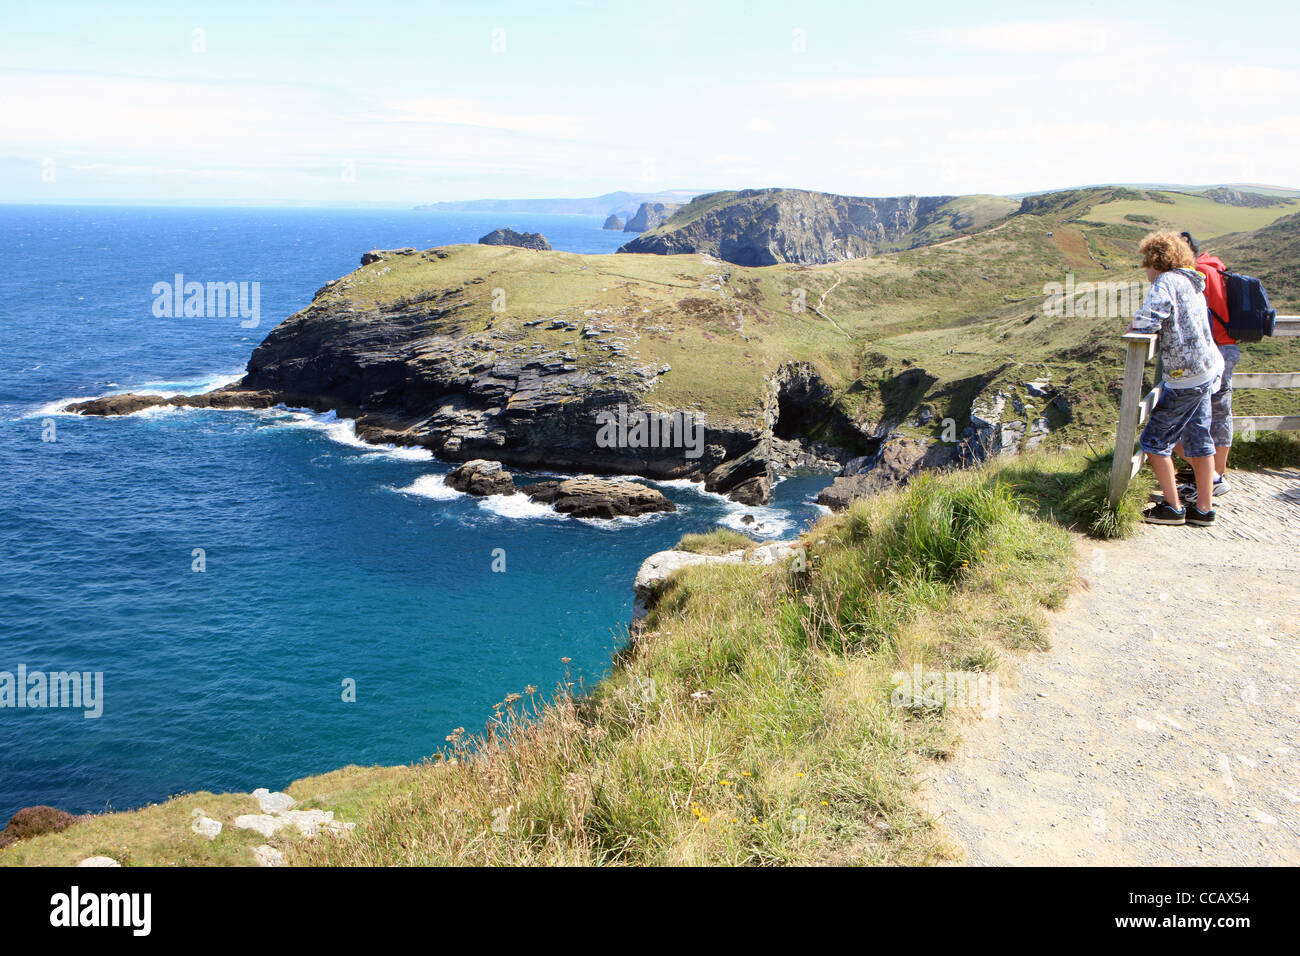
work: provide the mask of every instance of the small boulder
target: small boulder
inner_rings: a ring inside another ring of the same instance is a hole
[[[291,809],[297,806],[297,801],[285,793],[279,792],[271,792],[266,788],[260,788],[253,791],[252,795],[257,801],[262,812],[266,814],[272,814]]]
[[[267,844],[263,844],[252,848],[253,856],[259,866],[268,867],[285,866],[285,859],[283,853],[278,849]]]
[[[447,486],[461,492],[476,496],[511,495],[516,491],[511,473],[504,470],[499,462],[480,459],[476,459],[464,463],[448,474],[445,480]]]
[[[193,832],[210,840],[214,840],[222,833],[223,823],[207,816],[204,810],[197,808],[192,811],[192,821],[191,828]]]
[[[546,481],[526,486],[520,490],[534,501],[549,504],[558,512],[581,518],[611,518],[661,512],[674,512],[677,505],[657,490],[632,482],[585,477],[558,481]]]
[[[94,856],[83,860],[76,864],[79,867],[121,867],[120,863],[112,858],[105,856]]]

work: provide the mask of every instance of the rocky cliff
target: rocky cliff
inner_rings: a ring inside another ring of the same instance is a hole
[[[636,211],[627,221],[624,227],[624,231],[629,232],[642,233],[660,226],[671,218],[682,207],[681,203],[657,202],[642,202]]]
[[[845,196],[794,189],[751,189],[733,193],[716,193],[700,196],[677,212],[660,227],[625,244],[619,252],[670,254],[706,252],[735,264],[761,266],[782,263],[828,263],[869,256],[877,252],[920,244],[918,232],[936,220],[953,197],[918,197],[870,198]]]
[[[480,238],[478,243],[486,245],[507,245],[541,251],[547,251],[553,248],[541,233],[526,232],[521,233],[509,228],[498,228]]]

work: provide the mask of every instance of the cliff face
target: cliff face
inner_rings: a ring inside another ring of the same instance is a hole
[[[790,189],[762,189],[701,196],[678,212],[660,228],[625,244],[619,252],[670,254],[705,252],[740,265],[762,266],[788,262],[822,264],[869,256],[881,250],[906,248],[921,241],[911,241],[912,234],[931,223],[953,197],[922,197],[866,198]]]
[[[654,202],[643,202],[625,224],[623,231],[641,233],[658,227],[670,219],[683,205],[676,203]]]
[[[509,228],[499,228],[478,239],[480,244],[489,245],[507,245],[541,251],[552,250],[551,244],[540,233],[528,232],[521,233]]]

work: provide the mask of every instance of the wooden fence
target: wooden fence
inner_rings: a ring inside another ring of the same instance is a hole
[[[1112,506],[1117,506],[1129,484],[1140,469],[1144,459],[1143,452],[1134,450],[1139,428],[1146,422],[1160,397],[1162,374],[1156,348],[1156,334],[1130,333],[1123,335],[1126,349],[1120,412],[1109,490],[1109,499]],[[1234,429],[1248,435],[1258,431],[1281,430],[1300,430],[1300,415],[1276,416],[1233,416]],[[1300,372],[1274,373],[1243,373],[1233,375],[1233,388],[1300,388]],[[1274,336],[1300,336],[1300,316],[1277,316]],[[1146,363],[1155,357],[1154,387],[1142,395]]]

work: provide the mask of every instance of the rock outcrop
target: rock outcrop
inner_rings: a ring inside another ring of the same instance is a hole
[[[678,210],[682,208],[682,204],[667,202],[642,202],[638,208],[635,214],[628,219],[624,227],[624,231],[629,232],[642,233],[658,227],[669,220]]]
[[[448,474],[445,480],[447,486],[461,492],[475,496],[504,495],[514,494],[516,490],[512,475],[504,470],[499,462],[480,459],[474,459],[459,466]]]
[[[586,477],[540,482],[519,489],[533,501],[548,504],[558,512],[580,518],[609,518],[675,511],[677,505],[661,493],[638,483]]]
[[[854,197],[794,189],[752,189],[731,193],[700,195],[659,228],[628,225],[628,231],[650,232],[626,243],[619,252],[664,254],[707,253],[739,265],[764,266],[779,263],[828,263],[869,256],[879,251],[904,249],[930,241],[920,233],[923,228],[951,214],[943,209],[954,197],[903,197],[881,198]]]
[[[548,251],[552,249],[548,241],[539,233],[527,232],[521,233],[509,228],[499,228],[478,239],[479,244],[488,245],[506,245],[542,251]]]
[[[738,549],[722,554],[711,554],[674,550],[661,551],[648,556],[639,567],[634,583],[634,607],[633,620],[638,621],[646,615],[668,581],[676,572],[685,567],[706,564],[727,564],[748,563],[758,565],[769,565],[785,561],[794,555],[798,543],[791,541],[777,541],[759,545],[749,549]]]
[[[843,474],[818,494],[817,502],[834,510],[843,510],[855,499],[868,497],[888,489],[902,486],[921,471],[953,466],[962,459],[963,446],[959,444],[946,444],[923,438],[916,438],[894,434],[884,441],[877,453],[850,461],[845,465]]]
[[[150,408],[164,406],[231,409],[254,409],[269,408],[282,400],[268,391],[251,391],[231,386],[203,394],[166,397],[128,393],[95,398],[73,403],[65,407],[64,411],[72,413],[99,416],[114,416],[131,414]]]
[[[625,229],[625,221],[615,214],[610,214],[606,219],[601,229],[607,230],[622,231]]]

